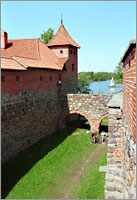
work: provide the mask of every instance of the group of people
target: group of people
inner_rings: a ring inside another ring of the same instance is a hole
[[[108,135],[103,131],[102,130],[101,135],[102,144],[104,144],[105,140],[105,137]],[[93,137],[93,142],[96,143],[97,141],[97,132],[93,132],[92,134],[91,132],[92,139]]]

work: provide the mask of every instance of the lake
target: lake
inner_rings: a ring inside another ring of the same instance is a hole
[[[111,88],[109,87],[110,83],[111,80],[106,80],[108,81],[96,81],[91,83],[90,85],[90,89],[91,89],[93,94],[109,94],[121,92],[121,91],[123,88],[123,84],[116,84],[116,87],[115,88]]]

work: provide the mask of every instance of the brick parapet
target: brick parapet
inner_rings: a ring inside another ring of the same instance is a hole
[[[123,112],[125,113],[125,117],[130,131],[133,137],[135,144],[136,142],[136,45],[129,53],[125,59],[123,63],[123,106]]]

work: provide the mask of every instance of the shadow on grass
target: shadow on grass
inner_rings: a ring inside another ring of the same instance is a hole
[[[51,135],[48,136],[20,153],[12,159],[8,161],[2,165],[1,174],[1,194],[2,198],[5,198],[11,190],[21,178],[22,177],[41,159],[60,144],[61,143],[78,128],[82,128],[87,129],[90,127],[84,123],[86,122],[82,120],[75,120],[65,128],[63,129],[59,129]]]

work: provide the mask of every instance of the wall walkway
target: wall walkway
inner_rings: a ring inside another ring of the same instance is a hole
[[[85,117],[89,122],[91,131],[95,131],[99,132],[99,130],[100,124],[105,117],[108,116],[108,109],[107,105],[108,103],[111,99],[113,95],[101,95],[83,94],[68,94],[67,96],[69,112],[62,116],[61,119],[61,125],[64,126],[65,126],[65,121],[67,116],[71,114],[79,114]]]

